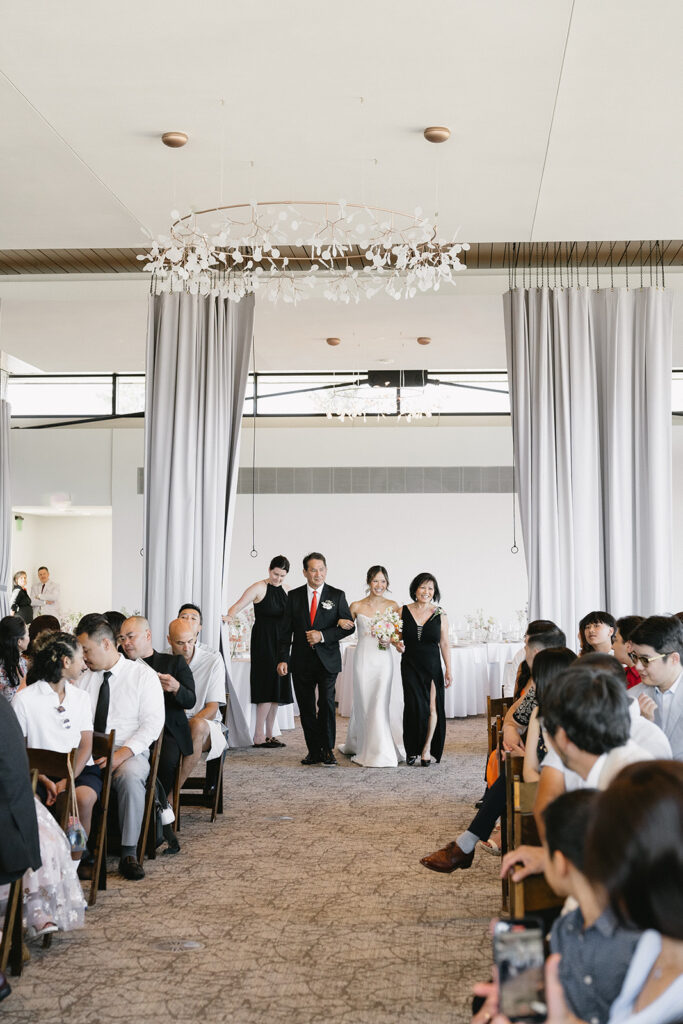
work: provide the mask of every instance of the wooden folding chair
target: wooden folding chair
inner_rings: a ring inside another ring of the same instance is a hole
[[[88,906],[95,906],[98,890],[106,890],[107,884],[107,820],[111,787],[112,765],[112,758],[115,740],[115,729],[108,734],[94,732],[93,737],[92,756],[94,760],[106,757],[106,763],[103,772],[103,783],[101,795],[93,812],[92,830],[97,830],[93,851],[93,869],[88,898]]]
[[[523,757],[501,749],[501,764],[505,777],[505,791],[506,797],[504,814],[501,825],[502,847],[502,852],[506,853],[514,847],[513,831],[514,803],[514,779],[521,776],[523,765]],[[501,880],[502,892],[502,905],[503,913],[509,913],[510,903],[509,880],[507,876]]]
[[[9,885],[8,900],[3,923],[2,936],[0,943],[0,971],[5,973],[9,963],[10,970],[13,976],[21,975],[23,968],[23,875]],[[36,790],[38,774],[37,770],[31,770],[31,778],[34,795]]]
[[[69,761],[73,770],[75,751],[73,750],[67,754],[38,748],[28,748],[27,751],[30,769],[44,775],[60,779],[69,777]],[[57,805],[60,811],[55,816],[62,830],[66,829],[70,811],[69,787],[67,785],[67,791],[58,798]]]
[[[528,914],[552,910],[561,907],[564,901],[554,893],[542,875],[532,875],[518,882],[509,880],[510,912],[512,917],[521,918]],[[524,845],[541,845],[533,812],[538,783],[524,783],[517,775],[513,782],[513,828],[514,848]]]
[[[205,775],[196,775],[189,778],[183,783],[182,790],[179,784],[180,770],[182,763],[182,757],[176,773],[173,795],[173,809],[175,816],[175,831],[180,832],[180,804],[195,806],[211,807],[211,824],[215,821],[218,814],[223,814],[223,772],[227,751],[227,745],[219,757],[206,762]],[[227,717],[229,696],[226,692],[226,700],[222,712],[222,725],[227,726]]]
[[[488,746],[489,754],[495,750],[499,738],[502,734],[502,723],[509,708],[513,702],[513,699],[508,697],[492,698],[487,695],[487,714]]]
[[[156,741],[150,745],[150,769],[146,786],[146,792],[145,807],[142,826],[137,849],[138,860],[142,865],[145,855],[150,859],[156,859],[156,821],[151,828],[154,809],[156,782],[162,742],[163,738],[163,729]]]

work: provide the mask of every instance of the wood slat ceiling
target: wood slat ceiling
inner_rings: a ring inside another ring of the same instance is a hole
[[[683,266],[683,241],[678,240],[593,242],[475,243],[461,257],[468,268],[475,270],[505,270],[516,266],[518,274],[526,269],[570,267],[575,269],[616,268],[634,268],[639,274],[639,268]],[[119,249],[56,249],[0,250],[0,276],[67,274],[123,274],[140,273],[145,265],[135,257],[144,253],[145,249],[123,248]],[[305,270],[311,263],[310,251],[304,247],[280,246],[281,259],[287,256],[291,270]],[[355,248],[346,261],[336,261],[339,267],[348,264],[361,270],[365,263],[360,250]]]

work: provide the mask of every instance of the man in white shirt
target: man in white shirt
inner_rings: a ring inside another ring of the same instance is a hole
[[[171,652],[184,658],[190,667],[195,682],[196,702],[193,708],[186,711],[192,736],[194,749],[191,755],[183,757],[180,772],[180,785],[189,778],[203,753],[207,753],[207,761],[219,757],[227,745],[221,722],[220,708],[226,703],[226,672],[222,657],[203,646],[197,649],[195,629],[188,619],[178,618],[170,623],[168,637]]]
[[[80,688],[89,694],[94,717],[94,731],[109,733],[113,728],[116,732],[112,766],[112,785],[117,797],[121,839],[120,873],[129,880],[138,880],[144,877],[144,869],[137,859],[137,845],[143,820],[147,778],[149,774],[149,748],[162,732],[165,718],[163,693],[156,673],[141,660],[129,661],[118,652],[113,632],[107,620],[102,615],[92,614],[81,619],[75,631],[82,648],[87,669],[79,683]]]
[[[60,588],[59,584],[50,579],[49,571],[46,566],[41,566],[37,573],[39,582],[31,586],[31,605],[39,610],[38,614],[48,614],[53,615],[59,619],[61,614],[60,601]]]
[[[661,616],[651,616],[638,626],[631,636],[632,654],[635,665],[640,671],[641,683],[630,689],[629,694],[638,700],[642,715],[662,729],[670,742],[674,759],[683,760],[683,625],[677,617]]]

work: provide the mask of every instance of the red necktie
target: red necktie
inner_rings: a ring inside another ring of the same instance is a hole
[[[313,626],[315,618],[317,609],[317,593],[314,589],[312,596],[310,611],[310,622]]]

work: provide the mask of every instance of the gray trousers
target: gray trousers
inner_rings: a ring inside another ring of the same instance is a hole
[[[117,797],[119,822],[121,834],[121,845],[131,847],[137,845],[143,822],[146,791],[146,783],[149,773],[149,750],[144,751],[130,758],[121,764],[112,775],[112,785]]]

